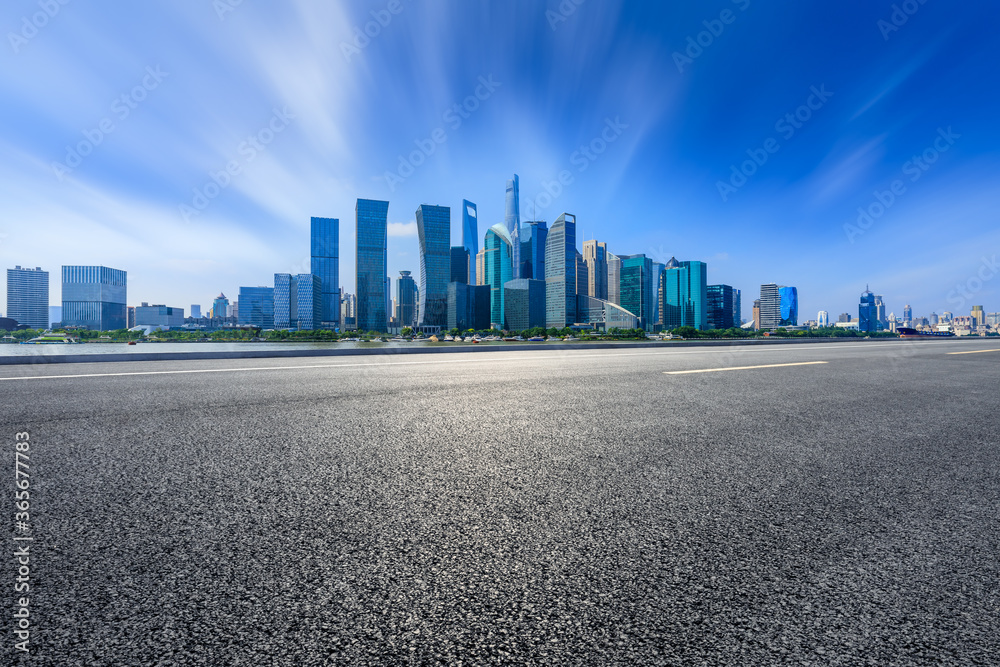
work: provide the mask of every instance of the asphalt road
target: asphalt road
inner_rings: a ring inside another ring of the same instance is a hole
[[[44,665],[739,664],[997,664],[1000,659],[1000,341],[875,341],[760,348],[590,351],[563,350],[364,358],[74,364],[0,368],[3,508],[14,511],[14,433],[30,432],[31,656],[16,652],[11,624],[17,561],[6,557],[2,663]],[[767,366],[677,375],[671,371]]]

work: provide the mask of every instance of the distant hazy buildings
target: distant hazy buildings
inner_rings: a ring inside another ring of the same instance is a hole
[[[557,218],[548,233],[546,244],[545,269],[546,291],[546,327],[564,328],[576,322],[576,216],[565,212]]]
[[[275,325],[274,318],[274,288],[262,286],[241,286],[239,290],[238,305],[238,324],[247,325],[267,329],[273,329]]]
[[[450,207],[426,205],[418,206],[416,217],[419,245],[420,275],[420,288],[418,322],[423,326],[445,326],[447,322],[447,296],[448,284],[451,270],[450,235]]]
[[[828,311],[823,310],[818,312],[817,323],[819,327],[829,327],[829,315]]]
[[[60,324],[62,319],[62,309],[61,305],[59,306],[49,306],[49,328],[57,324]]]
[[[33,268],[24,268],[17,266],[13,269],[7,269],[7,317],[16,320],[18,324],[34,329],[46,329],[49,325],[49,273],[39,267]]]
[[[741,326],[739,311],[740,307],[739,302],[740,291],[729,285],[720,284],[707,286],[707,329],[727,329]]]
[[[198,319],[202,319],[202,313],[200,304],[192,304],[190,307],[190,317]]]
[[[507,181],[505,203],[505,225],[509,234],[512,248],[512,262],[513,278],[520,278],[521,261],[520,256],[520,226],[519,187],[519,176],[515,173],[512,179]]]
[[[487,230],[484,241],[484,282],[490,289],[491,316],[490,322],[498,328],[504,328],[504,285],[513,278],[513,255],[512,240],[506,226],[498,223]]]
[[[84,326],[93,330],[113,330],[127,328],[127,271],[100,266],[62,266],[62,325],[67,326]]]
[[[340,311],[339,256],[339,218],[311,217],[311,274],[320,278],[321,290],[321,308],[315,320],[320,326],[334,328],[339,327]]]
[[[212,318],[223,318],[229,316],[229,300],[222,292],[213,300],[212,313]]]
[[[359,331],[386,331],[388,324],[386,283],[387,271],[387,219],[388,201],[358,199],[356,205],[356,295],[357,305],[356,326]]]
[[[476,204],[463,199],[462,206],[462,244],[466,250],[472,264],[469,275],[466,282],[473,284],[478,284],[477,281],[475,261],[479,251],[479,247],[478,240],[479,236],[478,227],[478,217]]]

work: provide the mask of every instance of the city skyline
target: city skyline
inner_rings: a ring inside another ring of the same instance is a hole
[[[877,286],[891,312],[908,302],[917,313],[965,312],[975,303],[997,310],[1000,288],[994,256],[1000,236],[992,222],[1000,208],[989,177],[1000,142],[991,120],[999,109],[983,82],[990,4],[949,8],[925,4],[901,26],[884,27],[892,6],[855,2],[829,7],[768,8],[742,1],[690,7],[586,2],[566,16],[555,8],[517,1],[504,6],[450,6],[418,9],[408,3],[360,47],[352,36],[386,6],[375,2],[348,7],[234,8],[130,7],[110,18],[95,8],[69,5],[25,43],[10,41],[0,85],[12,103],[5,113],[1,189],[9,210],[0,229],[0,262],[12,266],[106,265],[129,271],[132,300],[186,306],[268,280],[273,273],[309,272],[309,249],[302,240],[313,215],[349,220],[355,198],[389,199],[387,274],[419,270],[415,218],[409,213],[428,201],[458,210],[464,198],[477,204],[479,239],[506,216],[503,182],[519,174],[521,219],[553,221],[563,210],[577,213],[579,241],[598,239],[616,256],[643,253],[661,264],[671,257],[708,262],[711,282],[736,286],[750,297],[764,283],[798,285],[803,313],[850,310],[866,282]],[[341,229],[341,287],[355,294],[353,228]],[[81,41],[80,34],[103,36],[125,57],[113,58]],[[385,91],[409,110],[402,118],[377,110]],[[4,7],[0,18],[16,35],[23,9]],[[447,26],[491,25],[491,30],[450,30],[455,45],[435,39]],[[450,243],[460,245],[462,218],[453,215]],[[169,23],[175,37],[163,40],[154,27]],[[58,280],[52,282],[49,302],[61,303]],[[244,59],[248,40],[261,48]],[[239,81],[239,92],[218,82]]]

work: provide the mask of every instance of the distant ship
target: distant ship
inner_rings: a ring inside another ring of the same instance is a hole
[[[935,331],[924,332],[911,328],[901,327],[903,328],[897,328],[898,335],[902,338],[946,338],[955,337],[954,333],[950,331],[943,332]]]

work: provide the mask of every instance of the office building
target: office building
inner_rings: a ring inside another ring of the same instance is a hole
[[[288,329],[297,327],[297,285],[290,273],[275,273],[274,278],[274,327],[278,329]]]
[[[576,261],[576,294],[587,294],[589,287],[588,269],[582,255],[579,251],[576,251],[575,255]]]
[[[903,311],[903,317],[904,323],[908,324],[913,320],[912,308],[909,304],[905,304]]]
[[[607,331],[613,329],[634,329],[639,328],[639,317],[619,306],[608,301],[580,293],[577,297],[577,320],[579,324],[588,324],[595,329]]]
[[[478,227],[478,217],[476,204],[463,199],[462,206],[462,245],[466,250],[470,259],[473,264],[470,268],[470,274],[465,281],[471,284],[479,284],[476,272],[477,268],[474,264],[479,251],[479,247],[478,240],[479,236]]]
[[[984,327],[986,324],[985,313],[982,305],[972,305],[971,315],[976,327]]]
[[[546,327],[561,329],[576,322],[576,215],[562,213],[548,231],[546,243],[545,267],[546,293]]]
[[[127,325],[127,271],[100,266],[62,266],[62,326],[83,326],[89,329],[102,331],[124,329]]]
[[[190,317],[198,319],[202,319],[202,313],[200,304],[192,304],[190,307]]]
[[[654,305],[654,312],[652,318],[653,330],[658,330],[662,329],[664,322],[664,307],[664,285],[662,280],[665,269],[665,265],[662,263],[652,262],[652,276],[654,295],[653,299]]]
[[[752,313],[753,325],[754,330],[761,330],[761,299],[756,299],[758,300],[754,300]]]
[[[545,276],[545,249],[548,230],[545,221],[528,221],[521,226],[521,254],[520,258],[521,266],[520,278],[544,280]]]
[[[760,298],[761,303],[760,324],[761,329],[768,330],[788,326],[797,326],[798,304],[797,291],[796,287],[784,286],[772,283],[761,285]]]
[[[403,327],[414,327],[417,323],[417,295],[418,291],[414,280],[411,275],[411,271],[400,271],[400,276],[397,280],[396,302],[397,306],[397,310],[396,317],[398,326]]]
[[[608,251],[607,256],[608,273],[607,277],[608,295],[608,299],[611,303],[620,304],[620,289],[621,259]]]
[[[39,267],[33,268],[23,268],[19,265],[12,269],[7,269],[7,317],[16,320],[18,324],[33,329],[46,329],[49,324],[49,273]]]
[[[657,287],[653,283],[653,261],[643,254],[621,256],[620,287],[621,307],[639,317],[639,327],[648,331],[652,330],[656,310],[655,299]]]
[[[696,261],[677,262],[676,258],[671,258],[665,268],[661,282],[663,297],[662,309],[664,314],[663,329],[670,330],[682,326],[687,326],[702,330],[709,328],[708,321],[708,303],[707,266],[704,262]],[[719,313],[726,321],[730,321],[734,306],[732,302],[732,287],[724,286],[729,288],[729,299],[725,304],[725,313]]]
[[[133,308],[134,320],[132,326],[155,327],[166,329],[183,327],[184,322],[184,308],[168,307],[162,304],[150,305],[143,301],[140,306]]]
[[[780,326],[798,326],[798,303],[797,288],[790,286],[779,286],[780,308]]]
[[[486,285],[480,286],[457,282],[451,282],[448,286],[448,305],[447,330],[458,329],[463,332],[470,329],[478,331],[490,329],[490,288]]]
[[[736,302],[739,297],[739,291],[731,286],[723,284],[707,286],[707,329],[727,329],[741,326],[741,322],[737,318],[738,307]]]
[[[887,321],[888,323],[885,303],[882,295],[874,295],[875,307],[875,314],[876,320],[879,324],[878,330],[886,329]]]
[[[220,292],[220,295],[213,300],[212,312],[211,316],[214,318],[223,318],[229,316],[229,300],[224,294]]]
[[[858,325],[858,330],[864,332],[876,332],[879,328],[879,323],[877,313],[876,296],[872,293],[866,287],[866,291],[861,295],[859,306]]]
[[[504,293],[503,286],[512,279],[513,271],[513,256],[512,241],[505,225],[499,223],[489,228],[485,234],[484,245],[485,256],[484,263],[484,282],[490,289],[490,300],[491,308],[490,321],[492,325],[499,329],[504,327]]]
[[[450,282],[455,282],[470,283],[470,274],[474,273],[475,267],[470,267],[470,257],[468,249],[463,246],[452,246],[450,252]]]
[[[505,210],[505,225],[508,231],[512,249],[512,263],[513,279],[519,278],[521,265],[520,252],[520,226],[519,189],[519,176],[515,173],[513,178],[507,181],[506,187]]]
[[[546,284],[544,280],[522,278],[508,281],[504,286],[504,309],[506,319],[504,329],[511,331],[521,331],[532,328],[546,326],[546,310],[545,306],[546,290]]]
[[[356,310],[355,327],[361,331],[386,331],[388,323],[388,314],[386,310],[387,297],[385,284],[387,273],[387,218],[388,202],[379,200],[358,199],[356,205]]]
[[[822,310],[824,311],[819,311],[817,319],[817,325],[824,328],[829,326],[829,315],[828,311]]]
[[[329,317],[327,308],[329,304],[324,302],[327,296],[324,292],[323,282],[320,276],[312,274],[299,274],[294,276],[293,283],[295,287],[295,322],[294,327],[301,331],[322,329],[330,325],[331,320],[322,318]],[[333,297],[338,306],[335,310],[339,317],[339,287],[337,292]]]
[[[739,327],[743,325],[742,312],[742,295],[740,289],[733,288],[734,309],[733,318],[735,327]]]
[[[608,300],[608,263],[606,243],[591,240],[583,242],[583,259],[588,271],[588,288],[586,293],[590,296],[604,300]]]
[[[486,252],[484,248],[478,252],[475,259],[476,269],[475,268],[476,276],[476,285],[486,285],[485,276],[485,270]]]
[[[441,206],[420,205],[416,212],[416,219],[419,243],[420,279],[420,291],[418,307],[418,320],[421,326],[445,326],[447,322],[447,304],[448,284],[451,271],[450,232],[450,208]]]
[[[126,328],[131,329],[136,326],[135,313],[135,307],[126,307]]]
[[[275,325],[274,318],[274,288],[262,286],[240,286],[239,291],[237,317],[238,323],[241,325],[257,327],[263,329],[273,329]]]
[[[339,218],[331,218],[311,217],[311,274],[319,277],[321,284],[321,309],[315,322],[318,327],[334,329],[339,326],[340,306],[339,261]]]

